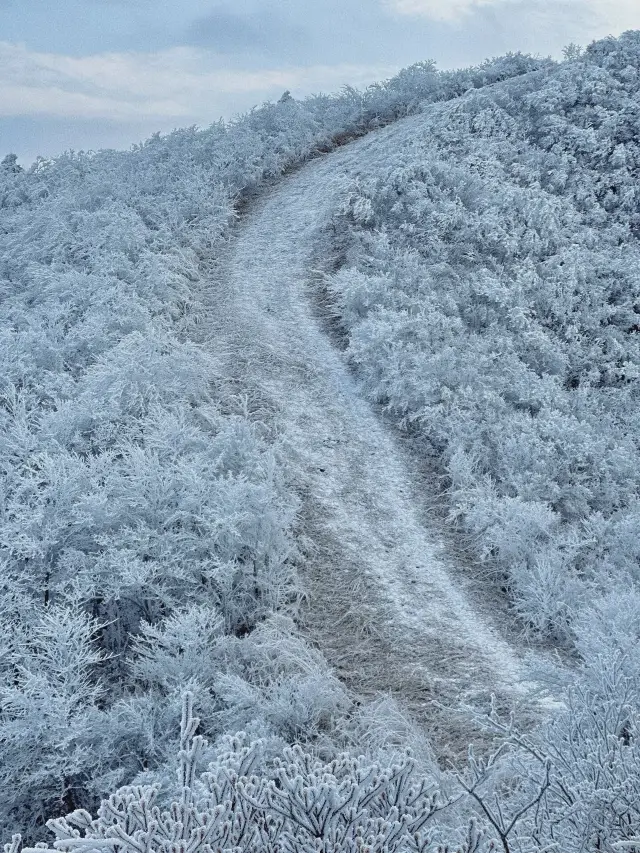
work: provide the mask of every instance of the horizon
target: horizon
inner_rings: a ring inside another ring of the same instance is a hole
[[[126,149],[154,134],[194,125],[204,128],[221,119],[230,119],[290,91],[296,99],[320,92],[335,92],[345,85],[361,88],[390,77],[415,62],[433,59],[440,70],[473,66],[490,57],[519,52],[560,59],[562,48],[571,42],[584,46],[593,40],[640,27],[640,9],[634,0],[529,0],[374,0],[327,0],[321,5],[290,0],[238,0],[234,3],[188,0],[178,8],[137,0],[63,0],[53,8],[38,0],[27,14],[15,0],[0,0],[0,156],[13,152],[26,167],[38,156],[54,157],[66,150]]]

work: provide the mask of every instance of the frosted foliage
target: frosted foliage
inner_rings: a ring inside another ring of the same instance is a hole
[[[626,654],[610,648],[602,646],[598,657],[590,660],[579,678],[568,690],[565,709],[533,735],[517,733],[494,718],[495,728],[512,747],[490,769],[485,767],[473,774],[487,805],[490,801],[490,792],[506,780],[519,779],[518,791],[507,807],[514,813],[540,795],[536,808],[528,811],[513,834],[513,849],[538,851],[558,849],[566,852],[593,850],[612,852],[622,850],[637,851],[640,846],[640,754],[637,722],[640,705],[637,653]]]
[[[99,626],[84,614],[64,605],[54,604],[39,616],[39,620],[30,626],[27,644],[24,637],[12,638],[3,664],[3,676],[12,670],[4,666],[13,662],[13,677],[3,691],[0,724],[0,741],[2,745],[2,799],[5,812],[14,812],[24,826],[28,826],[30,820],[47,818],[46,809],[64,794],[64,779],[68,785],[83,774],[99,773],[101,760],[93,752],[104,717],[98,708],[103,692],[95,677],[96,670],[105,657],[92,643]],[[29,801],[24,794],[38,791],[38,796]]]
[[[265,105],[231,123],[156,135],[130,151],[70,152],[21,170],[12,154],[0,162],[0,584],[0,827],[37,841],[46,818],[74,807],[93,807],[102,796],[141,774],[161,772],[176,734],[175,713],[181,691],[190,685],[205,708],[203,731],[214,738],[240,725],[274,740],[326,736],[347,700],[320,658],[298,638],[288,614],[299,598],[291,531],[297,507],[277,432],[261,422],[221,372],[225,355],[207,333],[208,319],[216,310],[215,265],[239,206],[262,185],[304,160],[432,102],[456,97],[462,90],[551,65],[516,54],[463,72],[437,73],[429,62],[416,65],[395,78],[364,90]],[[42,644],[43,628],[67,669],[56,674]]]
[[[333,853],[355,851],[373,853],[489,853],[493,851],[528,853],[556,850],[565,852],[635,850],[640,830],[637,721],[638,696],[637,681],[629,675],[629,659],[617,653],[586,668],[580,685],[568,691],[566,707],[537,732],[521,734],[494,712],[486,722],[500,738],[500,747],[483,761],[470,750],[467,768],[448,781],[443,774],[421,775],[409,753],[390,765],[343,753],[327,763],[298,747],[286,747],[275,757],[264,740],[251,738],[243,733],[221,739],[206,772],[200,769],[204,754],[210,752],[206,740],[196,733],[200,720],[192,714],[193,695],[184,694],[176,777],[171,785],[126,785],[101,801],[95,818],[82,808],[46,822],[54,837],[53,850],[72,852],[81,849],[135,853],[145,850],[236,851],[250,850]],[[21,836],[16,834],[4,853],[30,853],[50,850],[44,841],[33,848],[23,847]]]
[[[386,401],[406,426],[428,436],[440,453],[451,482],[451,510],[498,568],[521,613],[535,628],[573,637],[584,657],[633,648],[638,636],[633,583],[637,579],[637,35],[595,44],[563,66],[514,53],[461,72],[436,72],[432,63],[420,63],[362,92],[283,100],[203,130],[158,134],[129,152],[68,153],[23,171],[9,154],[0,163],[0,828],[46,850],[47,820],[57,850],[527,852],[632,843],[637,798],[634,669],[627,663],[600,685],[605,669],[590,669],[566,716],[540,735],[546,747],[508,732],[512,761],[473,770],[465,800],[450,778],[437,790],[408,757],[389,765],[342,753],[353,705],[319,654],[296,633],[296,501],[283,447],[274,425],[263,423],[222,370],[225,355],[206,332],[216,306],[216,264],[239,208],[255,191],[305,160],[410,113],[425,111],[425,142],[377,180],[362,179],[346,201],[339,221],[351,260],[331,284],[337,309],[350,336],[349,355],[373,398]],[[380,730],[398,718],[384,701],[361,712],[352,729],[373,751],[397,755],[396,734]],[[177,726],[182,695],[194,696],[201,710],[201,736],[188,698]],[[482,808],[482,796],[505,804],[499,820]],[[180,742],[178,783],[166,773]],[[600,594],[600,606],[590,612],[584,598]],[[601,590],[625,585],[620,599]],[[23,840],[16,836],[6,849],[18,853]]]
[[[400,426],[430,444],[448,481],[448,510],[511,599],[526,626],[563,642],[573,639],[573,622],[594,591],[640,580],[638,554],[640,468],[637,401],[640,376],[640,264],[637,171],[640,159],[637,99],[640,62],[640,33],[632,32],[594,44],[558,67],[516,77],[499,86],[472,91],[425,114],[422,137],[412,136],[384,165],[360,176],[336,212],[333,227],[345,265],[326,282],[348,341],[348,354],[367,394],[395,415]]]
[[[243,729],[265,735],[276,735],[289,741],[306,738],[312,739],[332,729],[332,721],[345,712],[349,704],[344,690],[331,675],[320,654],[309,648],[294,632],[290,620],[278,615],[262,621],[248,637],[230,638],[224,634],[222,619],[206,607],[195,605],[184,611],[176,611],[161,627],[143,623],[140,636],[134,640],[131,656],[132,672],[137,684],[144,685],[159,707],[178,694],[183,685],[189,685],[203,710],[202,719],[205,731],[215,733]]]
[[[191,714],[191,697],[188,693],[183,706],[176,800],[167,805],[162,804],[157,787],[126,786],[102,801],[95,819],[84,809],[47,822],[55,837],[55,850],[118,850],[124,853],[185,850],[200,853],[259,850],[309,853],[421,851],[445,850],[430,841],[430,828],[435,816],[450,803],[440,798],[431,781],[417,777],[410,757],[388,768],[342,754],[328,764],[306,754],[298,747],[284,749],[283,756],[264,765],[261,740],[247,744],[245,735],[227,739],[207,773],[197,773],[196,765],[206,742],[195,732],[200,721]],[[458,853],[487,853],[495,847],[472,822],[467,832],[459,833]],[[45,843],[35,848],[20,847],[20,836],[15,836],[5,853],[47,850]]]

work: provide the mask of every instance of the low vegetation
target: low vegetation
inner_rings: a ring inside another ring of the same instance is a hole
[[[637,137],[640,36],[633,33],[596,43],[561,65],[513,54],[461,72],[440,73],[424,62],[367,91],[268,104],[233,123],[154,137],[130,152],[70,153],[21,171],[11,154],[0,165],[0,623],[0,824],[12,853],[48,838],[46,820],[60,850],[309,851],[614,851],[640,848],[638,730],[638,420]],[[216,302],[209,278],[240,206],[267,182],[335,145],[437,102],[425,115],[425,136],[384,174],[361,180],[336,216],[348,229],[346,263],[328,283],[363,389],[430,444],[448,475],[451,515],[474,537],[486,570],[501,580],[523,622],[580,655],[583,667],[560,708],[539,731],[520,733],[495,714],[484,721],[497,737],[497,750],[456,773],[363,736],[358,710],[322,659],[296,632],[296,500],[278,433],[262,423],[220,368],[222,354],[205,329]]]

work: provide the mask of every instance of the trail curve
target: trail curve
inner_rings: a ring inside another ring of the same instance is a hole
[[[308,545],[302,572],[310,600],[302,616],[302,631],[320,647],[342,681],[365,697],[384,691],[398,698],[427,731],[440,756],[457,757],[474,732],[454,715],[462,704],[485,707],[492,692],[505,704],[524,700],[531,688],[522,654],[485,612],[480,612],[452,569],[452,559],[436,525],[429,526],[408,467],[412,463],[401,450],[395,435],[360,394],[343,354],[326,332],[314,302],[312,264],[319,231],[349,181],[384,158],[392,141],[419,126],[419,116],[392,125],[312,162],[287,177],[253,203],[236,228],[220,274],[220,292],[216,298],[215,334],[228,354],[228,370],[249,390],[259,395],[278,420],[293,465],[302,505],[299,533]]]

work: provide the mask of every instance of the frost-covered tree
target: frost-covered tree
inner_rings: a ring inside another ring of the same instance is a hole
[[[5,156],[0,163],[0,169],[6,173],[16,175],[23,171],[21,166],[17,162],[17,155],[10,153]]]

